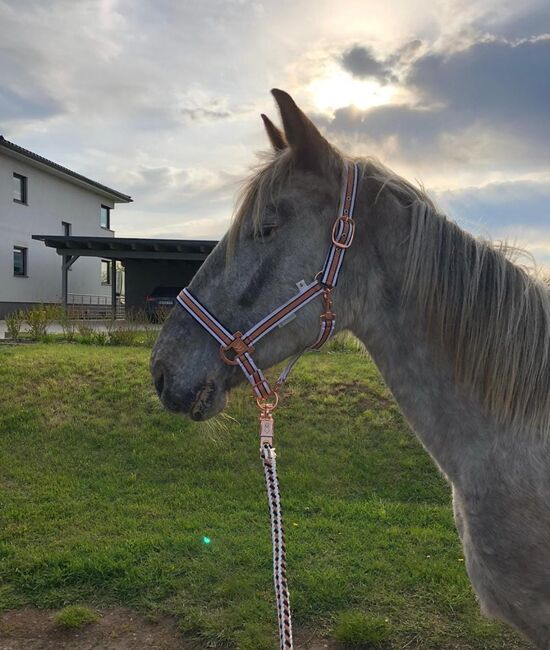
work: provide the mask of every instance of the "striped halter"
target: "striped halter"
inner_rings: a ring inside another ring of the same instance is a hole
[[[328,339],[335,329],[335,315],[332,310],[332,292],[336,285],[345,254],[353,240],[355,229],[353,218],[358,178],[357,164],[349,164],[343,189],[338,216],[333,226],[330,248],[323,268],[309,285],[302,280],[298,284],[299,292],[284,304],[277,308],[243,334],[239,331],[232,334],[211,314],[187,288],[182,290],[177,299],[180,305],[220,344],[220,356],[225,364],[239,366],[252,386],[260,412],[260,450],[266,484],[272,531],[273,561],[273,575],[277,608],[280,650],[293,650],[293,641],[289,591],[286,575],[286,552],[279,486],[277,475],[275,450],[273,446],[274,423],[272,413],[278,402],[278,392],[286,380],[292,368],[303,352],[292,358],[272,389],[261,370],[257,367],[252,357],[257,342],[276,327],[286,324],[296,312],[318,296],[323,297],[323,309],[320,332],[313,344],[305,349],[319,349]]]
[[[300,291],[245,332],[237,331],[232,334],[186,287],[181,291],[177,298],[179,303],[220,345],[220,356],[223,362],[229,365],[238,365],[251,385],[260,407],[270,399],[276,399],[277,393],[286,380],[292,368],[302,353],[292,358],[272,389],[262,371],[256,365],[252,356],[256,344],[276,327],[284,325],[291,320],[294,314],[318,296],[322,296],[324,309],[321,318],[320,332],[313,344],[306,349],[319,349],[331,336],[335,327],[335,315],[332,310],[332,292],[336,286],[346,250],[351,246],[356,228],[353,219],[358,177],[358,169],[356,164],[348,164],[338,216],[332,229],[332,241],[323,268],[315,277],[311,283],[307,284],[302,280],[297,285]]]

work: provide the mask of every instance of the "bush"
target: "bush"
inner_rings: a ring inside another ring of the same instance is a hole
[[[159,333],[159,329],[150,326],[145,329],[143,336],[143,342],[146,347],[153,347],[158,337]]]
[[[21,328],[25,318],[23,311],[19,310],[6,316],[5,320],[6,324],[7,332],[12,339],[17,340],[21,332]]]
[[[115,345],[125,345],[130,346],[136,343],[137,336],[137,332],[133,329],[127,327],[123,325],[119,325],[114,329],[111,330],[109,334],[109,340],[110,344]]]
[[[68,629],[77,629],[89,624],[96,622],[100,618],[98,613],[86,606],[68,606],[58,612],[55,617],[55,623],[61,627]]]
[[[81,337],[89,337],[93,332],[94,331],[92,327],[85,321],[81,321],[77,323],[76,327]]]
[[[76,321],[74,320],[73,315],[68,307],[67,310],[63,309],[61,310],[59,315],[58,320],[62,328],[64,337],[67,341],[72,342],[74,339],[77,327]]]
[[[113,345],[124,345],[131,346],[138,344],[139,330],[143,328],[146,321],[146,317],[143,310],[127,309],[125,321],[111,321],[108,330],[110,343]]]
[[[168,306],[158,305],[156,312],[156,323],[163,324],[166,320],[171,312],[173,308]]]
[[[391,634],[391,627],[388,621],[384,619],[370,616],[360,612],[346,612],[340,614],[336,622],[333,633],[336,640],[343,644],[353,647],[375,647],[388,639]]]
[[[51,306],[41,305],[28,309],[25,315],[25,319],[29,327],[30,336],[34,341],[39,340],[46,335],[48,326],[52,320],[53,311]]]

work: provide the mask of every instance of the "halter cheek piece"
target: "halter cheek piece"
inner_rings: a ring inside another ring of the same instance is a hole
[[[334,331],[336,319],[332,309],[332,291],[336,286],[346,250],[350,247],[354,237],[355,225],[353,218],[358,178],[358,169],[356,164],[348,164],[340,204],[339,214],[332,228],[332,241],[323,268],[310,284],[301,286],[299,293],[273,311],[244,333],[237,331],[231,334],[186,287],[176,297],[179,303],[220,345],[220,356],[223,362],[229,365],[239,366],[252,387],[260,407],[270,406],[267,400],[277,395],[277,391],[285,382],[292,368],[302,353],[292,358],[272,389],[261,370],[255,364],[252,354],[258,341],[318,296],[323,298],[323,310],[319,335],[315,341],[308,349],[319,349],[330,337]]]

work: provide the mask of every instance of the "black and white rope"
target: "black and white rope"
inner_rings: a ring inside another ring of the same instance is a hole
[[[267,492],[272,531],[273,559],[273,573],[277,610],[279,630],[280,650],[293,650],[292,626],[289,593],[286,575],[286,552],[279,485],[276,468],[276,457],[275,450],[271,446],[266,444],[261,448],[261,453]]]

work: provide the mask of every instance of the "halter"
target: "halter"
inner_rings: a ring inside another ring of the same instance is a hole
[[[291,620],[286,572],[286,557],[279,490],[276,469],[276,454],[273,446],[274,424],[272,413],[279,401],[279,392],[299,358],[307,349],[316,350],[321,348],[334,332],[336,317],[332,309],[332,293],[337,283],[346,251],[351,246],[355,232],[355,223],[353,219],[358,179],[358,166],[354,163],[347,165],[338,215],[333,225],[329,250],[322,269],[308,285],[302,280],[296,284],[300,291],[282,305],[278,307],[244,333],[237,331],[233,334],[185,287],[176,298],[178,302],[220,345],[220,358],[226,365],[239,366],[252,387],[260,413],[260,450],[265,475],[272,528],[274,581],[277,605],[280,645],[281,650],[289,650],[293,648]],[[284,325],[292,319],[294,314],[318,296],[322,296],[323,302],[320,331],[315,341],[303,351],[292,358],[272,388],[252,357],[256,344],[276,327]]]

